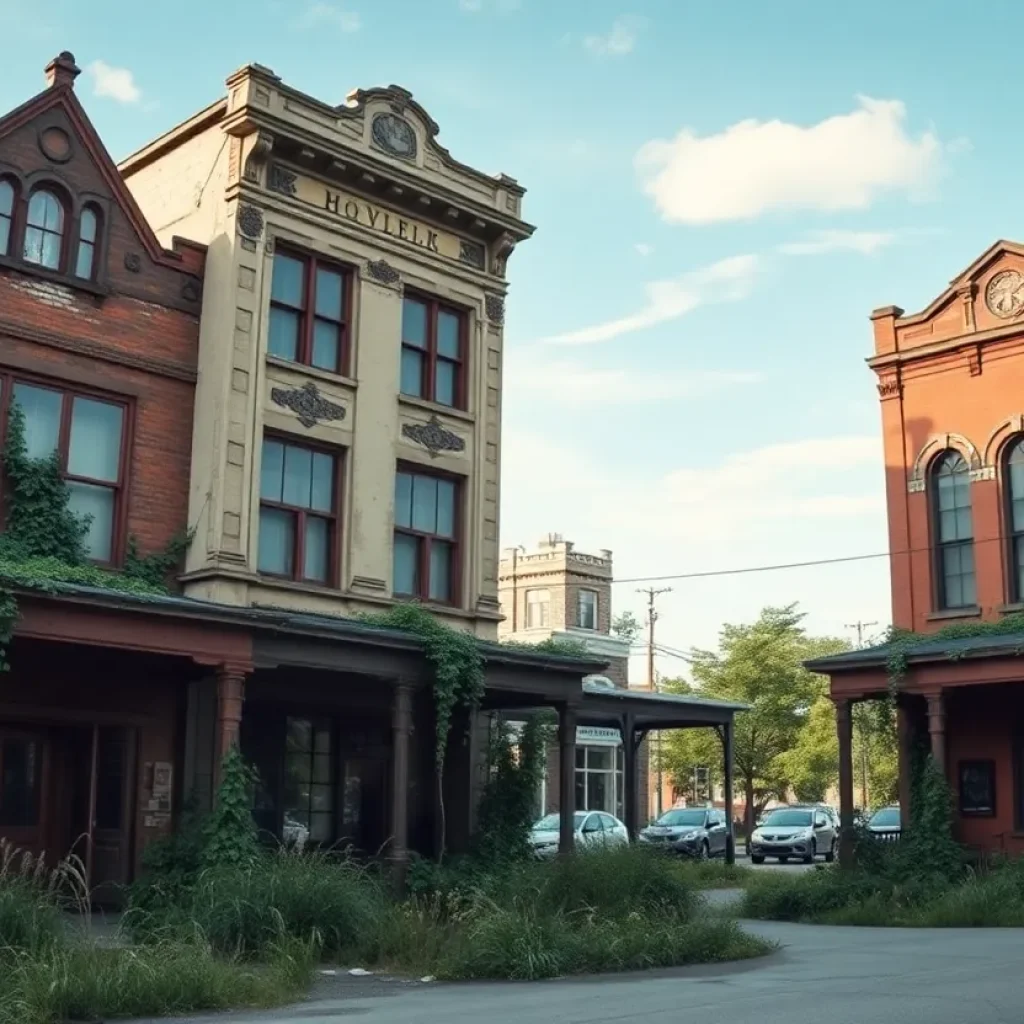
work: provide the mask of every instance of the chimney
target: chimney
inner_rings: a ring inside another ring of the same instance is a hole
[[[61,87],[68,87],[73,88],[75,78],[80,74],[80,69],[76,66],[74,55],[68,51],[63,51],[46,66],[45,71],[48,88]]]

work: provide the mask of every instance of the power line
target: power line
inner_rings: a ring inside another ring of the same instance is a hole
[[[858,620],[857,622],[845,624],[844,628],[854,630],[856,630],[857,636],[857,647],[861,649],[864,645],[863,638],[864,630],[869,627],[879,625],[877,621],[866,622]]]

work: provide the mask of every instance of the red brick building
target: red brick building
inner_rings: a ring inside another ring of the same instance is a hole
[[[1000,241],[974,261],[923,311],[909,316],[893,305],[873,312],[875,354],[868,362],[877,374],[883,426],[894,626],[927,634],[953,623],[970,625],[996,621],[1024,609],[1024,370],[1024,246]],[[853,813],[850,753],[850,703],[884,695],[891,684],[897,687],[901,758],[901,804],[909,806],[911,754],[915,747],[930,751],[945,771],[956,795],[958,837],[972,848],[1020,853],[1024,848],[1024,631],[992,636],[940,637],[911,647],[905,672],[891,680],[890,649],[884,646],[824,659],[811,666],[830,675],[832,695],[837,706],[841,756],[840,791],[844,813]]]

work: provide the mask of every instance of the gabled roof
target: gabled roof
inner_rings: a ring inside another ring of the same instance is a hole
[[[111,191],[153,262],[184,271],[180,254],[164,248],[127,187],[114,161],[103,143],[74,91],[74,80],[79,73],[73,54],[65,50],[47,66],[47,74],[51,84],[46,89],[0,118],[0,145],[4,138],[50,110],[62,110]]]

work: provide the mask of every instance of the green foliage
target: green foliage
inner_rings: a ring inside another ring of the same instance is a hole
[[[247,869],[256,861],[259,851],[257,832],[251,811],[251,791],[257,780],[256,771],[245,762],[237,748],[231,748],[224,756],[221,763],[221,776],[212,811],[203,825],[203,840],[199,865],[204,869]]]
[[[163,550],[146,555],[140,555],[136,538],[130,537],[127,546],[122,573],[127,580],[137,581],[155,591],[166,590],[168,579],[180,566],[194,537],[194,530],[187,530],[175,535]]]
[[[611,633],[620,639],[624,640],[632,645],[638,638],[642,628],[641,624],[630,611],[626,611],[612,619],[611,625]]]
[[[552,728],[537,714],[526,720],[518,737],[514,737],[506,723],[498,721],[492,725],[489,740],[489,775],[479,804],[477,833],[474,843],[476,855],[485,862],[496,863],[526,859],[532,854],[529,838],[535,815],[536,797],[545,773],[545,753],[552,736]]]

